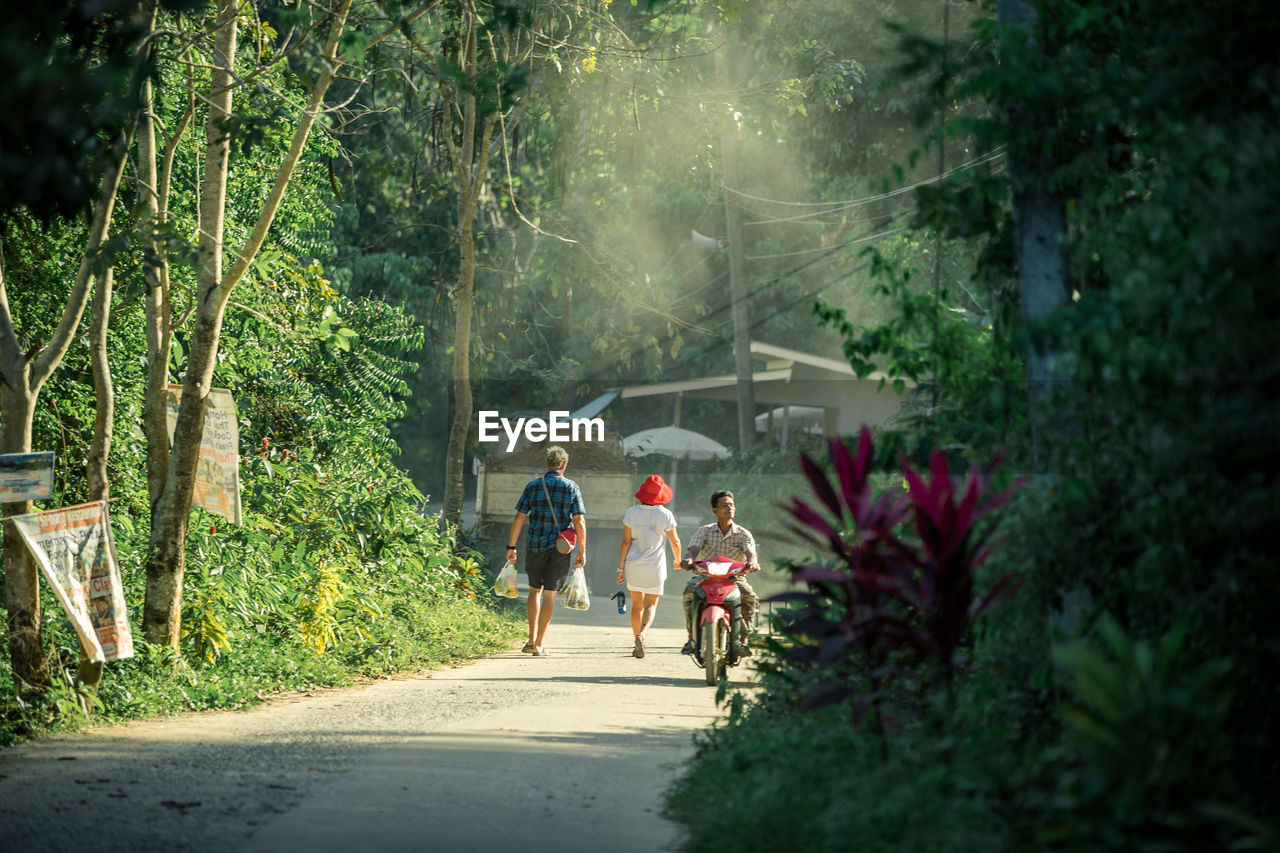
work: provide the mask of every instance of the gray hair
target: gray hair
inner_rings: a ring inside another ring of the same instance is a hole
[[[553,445],[547,449],[546,461],[548,470],[554,470],[558,469],[568,461],[569,457],[567,452],[561,447],[557,445]]]

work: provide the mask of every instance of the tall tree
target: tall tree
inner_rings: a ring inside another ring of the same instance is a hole
[[[110,0],[96,4],[72,2],[55,11],[22,7],[7,18],[4,62],[25,63],[26,73],[4,75],[20,83],[5,90],[2,146],[6,152],[2,217],[6,224],[16,206],[24,205],[38,219],[73,212],[89,197],[95,198],[79,269],[56,331],[47,345],[37,341],[26,351],[7,298],[2,247],[0,253],[0,382],[1,452],[22,452],[31,448],[32,420],[41,389],[65,356],[96,280],[97,287],[91,340],[94,378],[98,394],[96,437],[88,459],[90,499],[107,498],[106,459],[110,449],[111,391],[105,348],[113,276],[110,257],[103,251],[126,163],[132,129],[146,112],[138,93],[149,77],[154,8],[139,7],[131,0]],[[36,566],[15,536],[5,536],[5,563],[11,635],[10,647],[15,673],[31,683],[44,683],[46,677],[41,650]],[[5,515],[32,511],[29,503],[6,506]],[[189,0],[160,0],[170,9],[189,6]],[[36,120],[29,128],[15,123],[22,114]]]
[[[486,186],[493,133],[501,107],[499,103],[480,120],[476,90],[477,64],[477,9],[473,0],[463,5],[461,26],[460,87],[445,99],[451,121],[460,132],[460,140],[455,140],[453,132],[446,133],[446,138],[457,184],[457,210],[456,237],[459,252],[458,281],[455,293],[456,308],[452,367],[454,414],[449,435],[444,503],[444,517],[455,525],[460,524],[463,499],[463,466],[467,439],[474,411],[470,372],[472,319],[476,264],[474,224],[481,193]]]
[[[166,478],[170,449],[167,421],[166,391],[169,379],[169,366],[175,321],[170,312],[170,273],[168,255],[161,250],[160,235],[168,226],[171,179],[175,154],[195,114],[197,93],[193,82],[188,83],[186,108],[170,132],[162,154],[157,147],[155,91],[151,79],[143,81],[141,93],[143,108],[137,133],[137,196],[139,205],[146,215],[142,262],[144,283],[143,303],[147,344],[147,381],[142,425],[147,439],[147,458],[149,498],[153,511],[157,504]],[[179,56],[180,60],[189,58],[189,45]],[[154,16],[154,6],[144,3],[147,13]]]
[[[200,229],[197,249],[198,269],[194,323],[188,347],[188,360],[167,470],[154,507],[146,567],[147,587],[142,626],[147,641],[176,647],[180,640],[182,585],[185,567],[185,545],[204,420],[204,412],[218,351],[223,315],[230,296],[263,245],[315,122],[323,112],[326,93],[343,61],[338,49],[352,1],[339,0],[329,11],[327,33],[308,94],[308,103],[299,118],[287,154],[275,173],[274,181],[249,236],[224,274],[222,266],[225,249],[223,241],[230,146],[229,124],[233,116],[233,95],[240,84],[235,71],[239,26],[239,4],[233,0],[218,0],[213,26],[212,71],[206,96],[205,155],[200,194]]]
[[[4,265],[3,234],[0,234],[0,453],[14,454],[31,452],[33,421],[41,390],[66,354],[86,307],[100,259],[100,251],[108,232],[128,151],[123,137],[116,144],[114,164],[102,181],[75,281],[54,334],[48,342],[23,343],[9,303]],[[3,549],[10,658],[15,676],[30,684],[42,686],[49,682],[42,648],[38,573],[36,563],[19,537],[6,525]],[[33,512],[32,501],[5,503],[4,516]]]
[[[1068,302],[1069,292],[1066,247],[1067,228],[1065,199],[1051,185],[1051,176],[1060,167],[1047,140],[1051,139],[1054,123],[1052,104],[1046,102],[1052,88],[1042,87],[1007,105],[1010,128],[1019,138],[1010,153],[1010,170],[1014,185],[1013,202],[1018,289],[1023,322],[1032,327]],[[1037,0],[998,0],[997,14],[1001,32],[1002,62],[1015,63],[1043,57],[1044,49],[1036,37]],[[1031,399],[1044,401],[1053,393],[1053,379],[1061,377],[1052,348],[1030,340],[1024,350],[1024,364]]]
[[[455,64],[459,73],[442,81],[441,94],[448,122],[444,137],[456,184],[457,212],[455,238],[458,245],[458,278],[454,294],[455,312],[452,369],[454,411],[448,441],[444,503],[444,516],[451,524],[460,525],[464,490],[463,466],[474,409],[471,372],[473,309],[477,261],[475,224],[482,198],[490,183],[490,161],[496,146],[509,144],[506,136],[518,122],[519,98],[507,98],[509,70],[523,66],[532,52],[534,41],[530,28],[503,26],[500,20],[484,21],[475,0],[469,0],[463,6],[457,41],[459,48]],[[490,10],[492,17],[497,18],[497,10]]]

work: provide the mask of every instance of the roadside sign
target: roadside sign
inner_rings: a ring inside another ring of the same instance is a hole
[[[71,619],[89,661],[94,663],[133,656],[134,650],[119,569],[110,532],[106,502],[97,501],[50,511],[12,516],[10,520],[37,560],[44,575]]]
[[[34,453],[0,455],[0,503],[14,503],[32,500],[43,500],[51,497],[54,483],[54,452],[38,452]]]

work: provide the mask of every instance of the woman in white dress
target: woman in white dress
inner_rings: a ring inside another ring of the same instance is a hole
[[[667,574],[666,544],[670,544],[674,564],[680,564],[681,544],[676,532],[676,518],[664,505],[673,498],[672,488],[657,474],[647,477],[635,496],[640,503],[627,510],[623,518],[623,531],[617,582],[626,585],[631,595],[631,624],[635,638],[633,656],[643,659],[645,652],[645,632],[653,623],[659,598],[662,594]]]

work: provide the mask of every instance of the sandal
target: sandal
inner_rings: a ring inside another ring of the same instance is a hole
[[[637,636],[635,639],[635,643],[633,653],[634,657],[639,658],[643,658],[645,655],[645,646],[643,637]]]
[[[521,650],[523,654],[524,653],[536,653],[536,646],[531,643],[526,643]]]
[[[539,648],[535,648],[532,653],[534,657],[541,656],[549,656],[549,653],[545,649]]]

